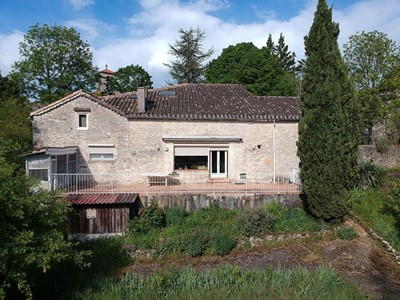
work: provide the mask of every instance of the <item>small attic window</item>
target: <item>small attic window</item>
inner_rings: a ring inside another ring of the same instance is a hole
[[[88,128],[88,113],[80,112],[79,114],[78,112],[77,119],[78,126],[77,129],[80,130],[87,130]]]
[[[175,96],[176,94],[176,92],[174,91],[161,91],[160,94],[166,96]]]

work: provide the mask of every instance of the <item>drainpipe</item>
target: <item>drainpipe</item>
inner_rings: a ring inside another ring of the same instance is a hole
[[[273,181],[275,184],[276,176],[276,138],[275,136],[276,124],[274,119],[273,126],[273,135],[272,133],[273,141]]]

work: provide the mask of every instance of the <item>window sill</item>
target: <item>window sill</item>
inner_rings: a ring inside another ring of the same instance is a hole
[[[172,172],[208,172],[206,173],[210,172],[206,169],[176,169]]]

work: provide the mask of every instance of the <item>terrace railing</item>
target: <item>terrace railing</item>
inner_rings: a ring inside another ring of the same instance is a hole
[[[212,174],[206,172],[152,173],[123,175],[117,174],[54,174],[50,176],[49,188],[52,190],[57,190],[63,193],[122,193],[133,192],[146,195],[157,194],[214,194],[218,193],[229,194],[297,194],[301,192],[301,184],[298,176],[298,172],[292,170],[292,172],[284,174],[252,174],[246,173],[232,174],[228,174],[226,178],[212,178]]]

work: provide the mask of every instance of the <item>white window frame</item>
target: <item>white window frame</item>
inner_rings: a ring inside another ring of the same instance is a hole
[[[77,113],[77,129],[80,130],[88,130],[89,120],[89,113],[87,112],[81,112]],[[86,118],[86,126],[80,126],[80,120],[81,116],[85,116]]]
[[[89,161],[114,161],[116,156],[116,152],[115,145],[113,144],[91,144],[87,146],[89,147],[89,149],[88,153],[89,157]]]
[[[205,169],[197,169],[189,168],[189,170],[194,172],[201,171],[208,171],[211,175],[211,151],[226,151],[226,163],[224,174],[219,172],[212,176],[215,177],[221,176],[225,177],[227,176],[228,164],[229,160],[228,159],[230,148],[229,144],[211,144],[213,143],[207,144],[181,144],[175,143],[173,146],[174,151],[173,152],[173,167],[174,171],[180,171],[185,169],[175,169],[176,163],[176,157],[179,156],[194,156],[192,157],[198,156],[207,157],[207,165]]]
[[[48,182],[50,177],[50,173],[48,168],[29,168],[28,170],[28,174],[30,178],[39,179],[41,181]],[[34,175],[31,173],[35,171],[45,171],[46,173],[46,178],[32,176]]]

